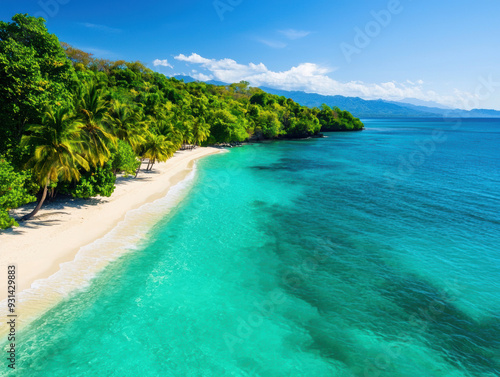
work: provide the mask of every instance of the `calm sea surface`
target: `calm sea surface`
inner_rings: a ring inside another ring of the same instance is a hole
[[[180,205],[154,226],[134,251],[113,262],[86,287],[65,300],[19,334],[17,376],[75,377],[80,376],[252,376],[427,377],[500,376],[500,120],[404,120],[366,120],[366,131],[354,133],[331,133],[324,139],[272,142],[242,147],[200,161],[189,192]]]

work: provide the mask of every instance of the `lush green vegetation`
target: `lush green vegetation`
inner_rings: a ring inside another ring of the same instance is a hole
[[[9,210],[30,202],[35,200],[34,196],[30,195],[30,189],[29,185],[30,181],[29,171],[16,172],[12,166],[4,159],[0,159],[0,228],[5,228],[17,225],[14,219],[7,214]]]
[[[364,125],[359,119],[354,117],[351,113],[347,111],[343,111],[336,107],[332,109],[325,104],[323,104],[320,111],[317,116],[321,125],[321,130],[326,132],[329,131],[352,131],[359,130],[363,129]]]
[[[5,228],[16,224],[8,215],[8,210],[34,200],[38,194],[38,205],[26,219],[36,214],[46,199],[60,193],[79,198],[87,198],[98,195],[109,196],[113,193],[116,174],[122,172],[129,175],[139,174],[140,161],[149,160],[147,170],[151,170],[156,162],[165,161],[183,146],[204,145],[229,142],[275,138],[300,138],[318,135],[321,130],[349,130],[362,128],[362,123],[347,112],[325,106],[320,109],[304,107],[285,97],[268,94],[243,82],[225,86],[215,86],[200,82],[186,83],[152,71],[139,62],[111,61],[95,58],[91,55],[59,41],[56,36],[48,33],[43,19],[18,14],[9,22],[0,22],[0,227]]]

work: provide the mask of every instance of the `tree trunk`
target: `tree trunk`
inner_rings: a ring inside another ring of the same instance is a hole
[[[151,171],[155,161],[155,159],[150,160],[152,159],[150,159],[148,165],[147,171]]]
[[[136,171],[135,177],[133,178],[137,178],[138,175],[141,167],[144,160],[144,158],[141,158],[140,164]]]
[[[53,200],[55,198],[56,194],[55,188],[50,188],[52,189],[48,190],[48,194],[49,200]]]
[[[40,209],[42,206],[46,198],[48,189],[48,183],[46,183],[44,187],[43,193],[42,196],[34,210],[29,214],[25,216],[20,220],[22,221],[26,221],[30,219],[37,214]]]

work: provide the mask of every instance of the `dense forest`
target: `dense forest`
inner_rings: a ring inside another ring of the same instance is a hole
[[[185,83],[150,70],[139,62],[112,61],[95,58],[90,54],[60,42],[56,36],[48,32],[43,19],[20,14],[13,16],[12,22],[0,22],[0,229],[18,225],[9,214],[10,209],[38,200],[35,210],[22,220],[26,220],[36,214],[47,198],[60,194],[81,198],[112,195],[117,174],[138,175],[142,160],[149,161],[147,169],[152,169],[155,163],[165,161],[181,148],[251,140],[283,138],[302,138],[317,135],[322,131],[358,130],[363,128],[363,124],[346,111],[324,105],[320,108],[308,108],[282,96],[269,94],[244,82],[223,86],[210,85],[202,82]]]

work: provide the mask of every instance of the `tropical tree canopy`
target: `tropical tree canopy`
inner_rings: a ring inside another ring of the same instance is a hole
[[[38,194],[39,201],[31,216],[38,211],[49,193],[49,197],[64,193],[80,198],[112,195],[117,174],[138,174],[143,160],[148,160],[147,169],[151,170],[155,163],[165,161],[178,150],[213,144],[275,138],[302,138],[316,135],[323,131],[357,130],[363,128],[361,121],[348,112],[334,107],[308,108],[282,96],[272,95],[245,82],[217,86],[201,82],[186,83],[150,70],[140,62],[113,61],[96,58],[91,54],[60,42],[56,36],[48,32],[43,19],[19,13],[9,22],[0,22],[0,162],[0,201],[0,228],[16,223],[8,214],[9,209],[34,199],[34,194]],[[12,188],[12,182],[18,182],[21,187],[8,192],[2,188],[2,170],[11,173],[13,178],[3,185]]]
[[[81,154],[83,144],[80,138],[80,130],[74,116],[68,108],[60,107],[56,109],[48,108],[43,117],[41,124],[35,125],[31,125],[28,129],[28,134],[23,137],[21,144],[34,150],[33,156],[30,159],[27,164],[31,171],[34,178],[43,188],[43,194],[38,206],[35,209],[27,218],[34,216],[38,211],[44,202],[47,192],[48,186],[52,183],[56,183],[62,181],[70,182],[79,180],[81,175],[80,170],[82,169],[89,170],[89,163]]]

